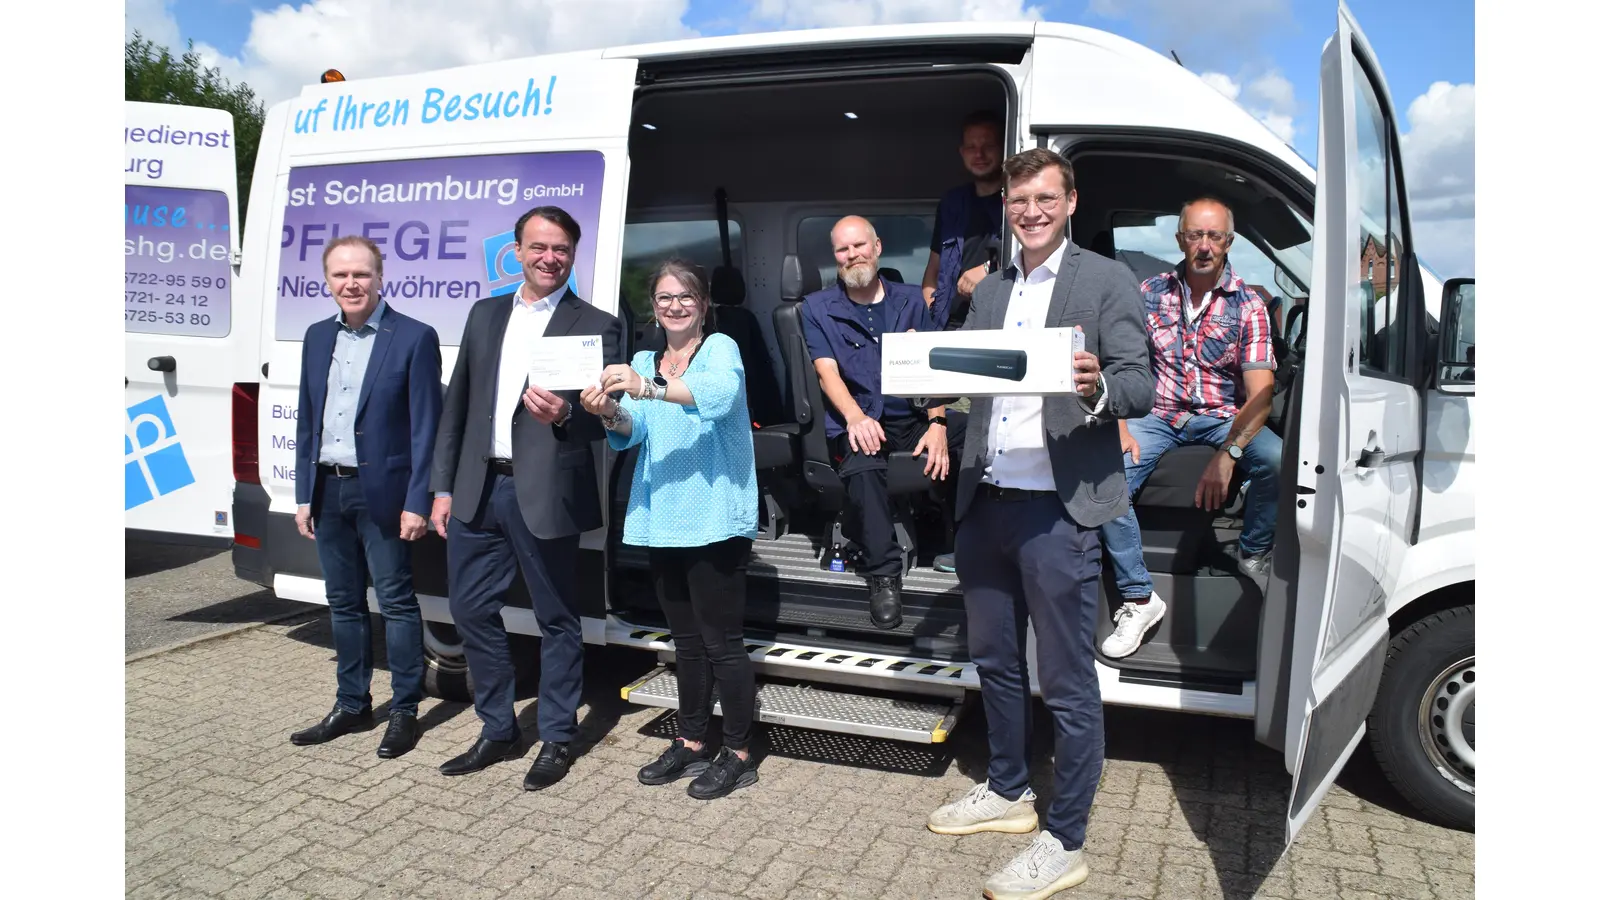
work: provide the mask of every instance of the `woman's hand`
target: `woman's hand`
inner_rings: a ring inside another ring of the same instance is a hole
[[[606,367],[601,374],[599,384],[602,393],[610,393],[621,390],[627,392],[629,396],[638,399],[642,391],[643,385],[643,379],[636,371],[626,364],[613,364]]]
[[[614,415],[619,406],[618,402],[610,397],[597,386],[592,385],[583,389],[579,398],[582,405],[587,411],[597,416],[608,417]]]

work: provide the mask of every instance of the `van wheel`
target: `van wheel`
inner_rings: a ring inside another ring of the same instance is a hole
[[[424,621],[424,690],[429,695],[443,700],[467,703],[473,702],[474,687],[460,635],[454,625],[442,622]],[[515,672],[515,689],[518,699],[523,699],[536,691],[538,682],[540,641],[535,637],[514,633],[507,636]]]
[[[1422,815],[1448,827],[1470,831],[1475,828],[1475,605],[1444,610],[1418,621],[1391,639],[1386,665],[1376,702],[1368,720],[1370,746],[1390,782]]]
[[[459,702],[471,702],[473,694],[472,682],[460,636],[452,624],[425,620],[423,629],[424,647],[424,690],[430,695],[443,700]]]

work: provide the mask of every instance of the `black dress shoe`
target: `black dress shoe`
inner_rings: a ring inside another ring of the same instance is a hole
[[[516,741],[496,741],[482,737],[465,753],[446,762],[440,766],[440,773],[447,776],[462,775],[480,771],[496,763],[512,757]]]
[[[870,576],[869,612],[874,625],[880,629],[891,630],[901,625],[901,578],[897,576]]]
[[[570,769],[571,755],[568,745],[563,743],[544,742],[523,783],[524,790],[535,791],[549,787],[563,779]]]
[[[315,725],[291,735],[291,743],[298,746],[321,744],[361,729],[372,722],[372,712],[370,707],[361,713],[351,713],[336,706],[325,718]]]
[[[385,759],[397,758],[408,752],[416,746],[420,734],[416,714],[396,712],[391,714],[386,732],[377,750],[377,757]]]

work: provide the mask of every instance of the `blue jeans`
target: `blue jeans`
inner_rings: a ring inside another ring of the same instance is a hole
[[[337,662],[337,705],[352,714],[371,708],[370,686],[374,664],[371,622],[367,600],[367,582],[369,572],[384,622],[393,697],[389,711],[415,714],[423,691],[423,637],[420,610],[412,582],[409,547],[400,537],[384,537],[369,514],[358,476],[345,478],[329,475],[318,469],[315,477],[322,479],[321,504],[314,526],[315,540],[326,586]]]
[[[1243,449],[1243,456],[1238,462],[1250,483],[1244,511],[1244,528],[1239,540],[1240,554],[1255,555],[1270,550],[1276,526],[1278,478],[1282,446],[1280,437],[1263,426]],[[1128,429],[1140,446],[1140,461],[1136,465],[1128,453],[1123,456],[1130,497],[1135,495],[1165,452],[1173,447],[1196,444],[1221,447],[1233,425],[1233,419],[1192,414],[1178,430],[1154,415],[1127,421]],[[1142,537],[1132,506],[1124,515],[1100,527],[1102,540],[1110,556],[1119,594],[1126,599],[1141,599],[1150,595],[1154,589],[1143,559]]]

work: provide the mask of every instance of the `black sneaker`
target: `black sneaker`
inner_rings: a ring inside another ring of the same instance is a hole
[[[692,781],[687,790],[689,797],[700,800],[709,800],[722,797],[736,790],[753,784],[759,779],[753,761],[742,760],[732,751],[724,747],[699,776]]]
[[[712,758],[708,748],[702,743],[700,751],[689,750],[681,738],[675,738],[667,750],[663,752],[657,760],[642,767],[638,774],[639,782],[648,785],[666,784],[686,777],[698,777],[711,765]]]

